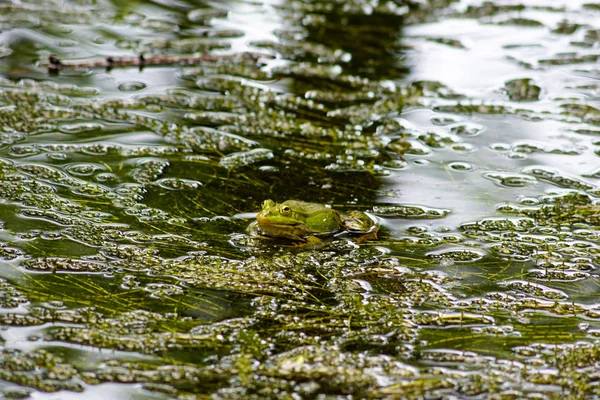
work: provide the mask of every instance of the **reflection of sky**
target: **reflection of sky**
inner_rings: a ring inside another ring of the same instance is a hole
[[[286,28],[281,19],[281,15],[272,7],[282,3],[282,1],[272,0],[262,2],[263,4],[256,3],[232,2],[219,2],[212,5],[216,8],[226,8],[229,12],[227,19],[213,21],[214,27],[218,29],[242,29],[245,36],[231,41],[233,52],[239,52],[255,50],[248,44],[253,41],[278,41],[277,37],[272,32]]]
[[[569,42],[582,39],[586,29],[581,29],[573,35],[560,36],[549,31],[563,20],[598,28],[598,13],[580,10],[584,0],[573,1],[561,0],[550,1],[527,0],[521,3],[530,6],[566,7],[566,13],[535,10],[502,14],[492,17],[490,21],[500,21],[513,17],[536,19],[546,25],[541,28],[534,28],[485,24],[486,19],[444,19],[439,22],[410,26],[405,29],[405,42],[414,47],[407,55],[410,71],[405,81],[423,80],[440,81],[453,90],[477,100],[492,101],[514,107],[524,107],[521,103],[507,102],[501,89],[507,80],[518,78],[532,78],[543,88],[540,102],[524,104],[529,110],[557,112],[557,97],[572,96],[585,100],[588,95],[565,87],[595,82],[576,71],[591,66],[584,64],[550,67],[532,70],[524,68],[518,61],[532,63],[536,68],[538,60],[566,52],[591,53],[598,49],[574,48]],[[400,198],[382,200],[453,209],[454,213],[443,221],[459,223],[466,213],[470,215],[490,215],[498,202],[515,201],[518,196],[539,194],[553,185],[545,183],[520,188],[500,187],[496,181],[485,178],[484,174],[490,171],[519,174],[530,165],[546,166],[596,185],[596,180],[580,176],[597,168],[597,161],[591,136],[576,135],[569,131],[574,126],[558,121],[533,122],[514,117],[463,117],[462,121],[482,124],[486,129],[477,137],[462,137],[457,140],[473,147],[472,151],[458,151],[447,148],[433,150],[430,155],[416,156],[408,155],[409,166],[385,179],[382,191],[394,189],[402,193]],[[226,40],[233,47],[214,53],[236,53],[244,51],[268,52],[250,45],[255,41],[278,41],[274,31],[290,28],[276,7],[286,2],[282,0],[269,0],[261,2],[227,1],[208,3],[212,8],[228,10],[228,17],[210,20],[211,29],[221,30],[232,29],[244,31],[244,36]],[[121,69],[117,68],[107,73],[99,70],[75,78],[64,73],[55,80],[98,87],[105,95],[128,99],[142,94],[163,93],[172,87],[185,86],[171,68]],[[142,26],[129,26],[128,21],[141,21],[145,18],[174,23],[167,10],[196,7],[177,1],[162,1],[135,6],[124,5],[127,13],[123,23],[108,27],[81,27],[80,38],[82,43],[70,49],[80,57],[90,52],[94,54],[132,54],[133,50],[119,48],[118,40],[94,43],[94,38],[109,32],[122,39],[147,40],[153,31]],[[27,29],[17,29],[1,35],[9,41],[11,35],[30,39],[50,48],[59,49],[58,44],[70,35],[66,30],[55,37]],[[439,114],[428,110],[406,112],[402,117],[424,133],[431,130],[449,134],[447,127],[433,125],[430,119]],[[504,152],[490,149],[492,143],[499,143],[509,149],[522,144],[530,144],[545,151],[525,155],[520,159],[509,158],[510,150]],[[460,49],[425,40],[429,38],[456,38],[467,48]],[[136,82],[144,84],[146,88],[137,92],[119,92],[118,84]],[[463,12],[469,5],[481,5],[482,1],[464,0],[450,7]],[[458,171],[447,167],[454,162],[461,162],[471,166],[472,170]],[[552,154],[552,150],[575,149],[580,155]],[[159,34],[159,39],[177,37],[177,32],[166,30]],[[145,142],[152,138],[138,133],[135,141]],[[533,46],[507,48],[503,46],[524,44]],[[423,158],[430,163],[415,163]],[[285,60],[275,60],[270,66]]]
[[[540,59],[547,59],[559,53],[574,52],[581,54],[594,53],[595,49],[587,49],[575,48],[569,45],[574,37],[549,34],[548,28],[535,28],[511,26],[485,25],[474,20],[450,19],[441,22],[408,27],[406,33],[409,43],[417,47],[417,51],[410,53],[409,61],[412,72],[409,78],[414,80],[429,79],[437,80],[468,96],[472,95],[481,98],[493,97],[491,91],[503,85],[506,80],[523,77],[530,77],[534,74],[537,79],[546,79],[549,84],[556,82],[556,69],[567,70],[573,67],[553,68],[533,72],[518,65],[515,60],[533,63]],[[460,40],[467,49],[458,49],[412,37],[452,38]],[[505,45],[531,45],[519,48],[505,49]],[[580,29],[579,35],[583,36],[584,30]]]
[[[450,208],[454,212],[443,219],[428,221],[427,224],[457,226],[463,223],[494,214],[496,206],[508,202],[517,202],[523,197],[543,195],[545,191],[558,187],[530,176],[522,186],[512,187],[499,185],[498,180],[490,179],[490,172],[497,172],[504,176],[521,177],[531,166],[544,166],[550,170],[556,170],[593,185],[597,184],[597,180],[581,177],[582,173],[590,172],[597,164],[597,157],[593,152],[592,137],[584,136],[568,137],[562,131],[568,124],[555,121],[533,122],[510,116],[480,116],[476,118],[465,116],[464,121],[474,120],[487,128],[476,137],[456,138],[462,142],[470,144],[473,150],[464,152],[447,149],[434,149],[430,155],[407,155],[408,167],[394,174],[393,179],[386,179],[383,191],[393,188],[401,192],[400,199],[379,199],[386,201],[426,205],[431,207]],[[431,123],[431,118],[441,115],[429,110],[417,110],[404,113],[402,117],[424,132],[436,131],[443,134],[444,130]],[[547,151],[530,154],[518,154],[524,159],[511,159],[512,150],[524,145],[541,148]],[[473,170],[453,170],[448,166],[457,160],[472,165]],[[564,151],[581,150],[581,155],[550,154],[554,150]],[[394,221],[395,228],[415,223]],[[423,164],[419,160],[429,161]]]
[[[588,49],[572,46],[570,41],[583,39],[586,27],[571,35],[559,35],[551,32],[564,18],[572,23],[589,24],[588,28],[599,28],[598,12],[582,11],[580,7],[585,1],[524,1],[524,5],[562,6],[571,11],[567,13],[536,11],[508,13],[492,17],[491,21],[499,21],[514,17],[536,19],[546,26],[538,28],[486,24],[474,19],[448,19],[433,23],[406,27],[406,42],[414,47],[407,55],[410,71],[407,79],[437,81],[477,102],[556,113],[561,102],[556,99],[567,97],[580,101],[590,97],[590,91],[577,91],[567,86],[597,84],[597,80],[585,77],[579,70],[590,68],[597,68],[597,64],[576,64],[538,68],[537,60],[550,58],[560,53],[573,52],[579,54],[597,53],[597,48]],[[462,115],[463,122],[476,123],[486,127],[479,136],[458,138],[463,142],[472,145],[475,150],[470,152],[459,152],[448,149],[434,149],[431,155],[421,156],[408,155],[409,167],[395,174],[391,187],[400,191],[403,195],[396,201],[452,208],[453,214],[438,222],[453,225],[494,214],[495,206],[504,202],[515,202],[526,196],[538,196],[558,187],[551,183],[538,181],[535,185],[510,188],[484,176],[491,171],[517,176],[528,171],[527,167],[536,165],[595,186],[599,183],[597,179],[581,176],[599,167],[593,137],[573,133],[572,130],[587,126],[554,120],[547,115],[542,123],[513,116]],[[529,77],[542,88],[540,101],[519,103],[508,101],[502,89],[507,80]],[[449,128],[432,125],[431,118],[441,115],[429,110],[404,112],[403,118],[424,132],[432,130],[449,133]],[[452,38],[460,41],[467,49],[461,49],[425,40],[427,38]],[[454,171],[447,166],[454,161],[467,162],[475,168],[471,171]],[[511,150],[529,146],[539,149],[531,154],[517,154],[518,158],[511,158]],[[480,5],[481,1],[464,1],[453,7],[463,11],[469,4]],[[526,69],[519,61],[531,63],[535,69]],[[492,150],[493,144],[506,148],[506,151]],[[575,155],[554,154],[563,151],[579,153]],[[523,47],[503,48],[507,45],[534,45]],[[414,163],[419,159],[428,159],[429,164]],[[438,104],[453,103],[439,99]]]

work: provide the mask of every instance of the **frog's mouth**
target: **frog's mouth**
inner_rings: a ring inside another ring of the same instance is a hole
[[[273,223],[275,222],[270,221],[266,218],[258,216],[257,215],[257,220],[259,224],[259,225],[263,226],[278,227],[287,227],[301,225],[303,224],[300,222],[296,222],[290,221],[289,223],[283,222]]]

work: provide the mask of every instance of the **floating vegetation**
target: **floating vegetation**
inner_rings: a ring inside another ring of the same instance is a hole
[[[489,172],[484,174],[484,178],[485,177],[492,180],[499,185],[503,186],[514,187],[523,187],[535,184],[537,183],[537,179],[528,175],[520,174],[514,174],[494,172]]]
[[[1,4],[0,71],[0,292],[0,397],[13,398],[60,392],[78,398],[98,393],[111,398],[111,383],[118,384],[120,397],[165,397],[182,399],[355,398],[587,398],[598,396],[597,376],[600,329],[600,304],[597,299],[600,235],[599,174],[593,162],[598,151],[597,52],[598,31],[595,4],[539,6],[530,1],[512,4],[436,1],[286,1],[276,5],[259,2],[205,5],[163,2],[25,1]],[[320,248],[273,244],[249,234],[247,228],[266,198],[324,203],[341,210],[366,212],[379,221],[379,237],[360,242],[340,233]]]
[[[514,25],[528,27],[542,27],[545,25],[540,22],[536,20],[524,18],[512,18],[498,22],[499,25]]]
[[[464,49],[465,47],[459,40],[444,38],[430,38],[426,39],[429,40],[433,42],[446,45],[452,47],[460,49]]]
[[[445,209],[437,209],[424,206],[410,205],[378,205],[373,208],[373,212],[376,214],[388,217],[423,218],[440,218],[445,216],[451,212],[451,210]]]
[[[434,108],[435,111],[451,113],[471,114],[475,113],[484,114],[507,114],[511,112],[511,109],[506,106],[502,105],[492,104],[478,104],[458,103],[451,105],[439,105]]]
[[[540,87],[532,83],[531,79],[515,79],[505,83],[505,89],[508,96],[511,100],[520,101],[533,101],[538,100],[541,91]]]
[[[479,5],[469,5],[465,11],[464,15],[471,18],[476,18],[487,17],[502,13],[511,12],[518,12],[522,11],[526,8],[524,4],[506,5],[498,5],[491,1],[485,1]]]
[[[568,35],[572,34],[580,28],[582,27],[582,25],[574,23],[570,23],[566,20],[562,20],[558,25],[553,31],[555,33],[563,35]]]
[[[547,58],[539,60],[540,65],[563,65],[576,64],[593,63],[597,61],[600,57],[600,55],[596,54],[592,54],[580,55],[573,53],[569,54],[564,54],[558,55],[553,58]]]

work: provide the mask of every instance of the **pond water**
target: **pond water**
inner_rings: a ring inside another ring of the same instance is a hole
[[[16,0],[0,3],[0,361],[0,398],[69,399],[97,398],[136,399],[561,398],[599,397],[598,372],[600,365],[600,205],[600,4],[591,0],[455,1],[311,1],[307,0],[223,1]],[[341,211],[364,210],[380,222],[379,238],[362,241],[342,234],[315,248],[255,237],[246,230],[265,200],[295,199],[326,204]],[[48,61],[53,53],[63,62],[59,71],[51,73]],[[147,65],[132,65],[142,53]]]

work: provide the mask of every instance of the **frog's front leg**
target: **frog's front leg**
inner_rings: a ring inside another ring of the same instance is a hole
[[[359,244],[367,240],[376,240],[379,227],[372,218],[362,211],[352,211],[342,216],[342,224],[345,230],[352,233],[362,234],[357,240],[358,245]]]
[[[377,240],[378,238],[377,233],[378,235],[379,226],[374,226],[372,231],[358,237],[357,242],[357,244],[360,244],[368,240]]]
[[[352,211],[342,216],[342,224],[345,230],[352,232],[367,232],[371,230],[375,223],[367,214],[361,211]]]
[[[298,243],[297,246],[304,249],[319,249],[325,246],[326,242],[321,239],[320,237],[313,235],[306,237],[303,239],[303,243]]]

